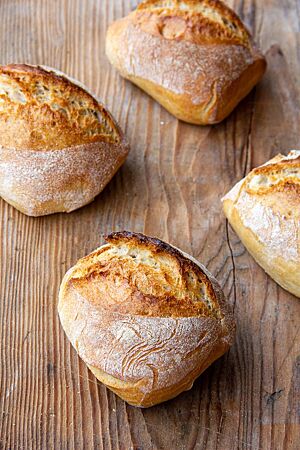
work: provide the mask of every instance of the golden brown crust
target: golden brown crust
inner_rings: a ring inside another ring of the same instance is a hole
[[[234,334],[234,320],[220,287],[207,271],[192,258],[160,240],[136,233],[118,232],[107,236],[107,244],[81,260],[66,274],[61,286],[59,300],[59,313],[64,330],[79,354],[99,379],[129,403],[139,406],[150,406],[173,397],[192,386],[195,379],[204,369],[229,348]]]
[[[161,1],[149,0],[141,3],[136,10],[132,14],[132,21],[136,24],[144,31],[157,36],[161,36],[167,39],[183,40],[198,44],[223,44],[242,45],[248,47],[251,45],[249,32],[236,14],[223,3],[218,0],[183,0]]]
[[[247,181],[245,184],[245,188],[248,193],[258,195],[265,195],[269,193],[293,191],[299,194],[300,192],[300,155],[292,159],[287,159],[282,155],[278,155],[273,163],[272,161],[260,167],[253,169],[247,177]]]
[[[122,132],[108,111],[80,85],[54,69],[23,65],[0,66],[0,193],[1,197],[25,214],[37,216],[61,212],[69,212],[89,203],[100,193],[122,164],[128,154],[129,148]]]
[[[251,171],[245,179],[240,181],[223,199],[224,211],[230,223],[248,250],[255,259],[272,278],[284,288],[296,296],[300,297],[300,214],[299,188],[300,184],[300,151],[293,151],[287,156],[279,155],[264,165]]]
[[[0,124],[1,130],[0,145],[9,148],[43,150],[60,149],[68,147],[102,141],[116,143],[120,142],[119,130],[111,116],[99,102],[83,88],[66,77],[53,69],[47,70],[39,66],[31,66],[23,64],[13,64],[0,67]]]
[[[101,248],[82,260],[82,264],[73,273],[72,283],[76,289],[87,289],[86,296],[90,295],[103,303],[108,310],[134,315],[146,315],[150,317],[189,317],[201,315],[219,317],[220,313],[215,294],[209,279],[201,269],[196,264],[174,248],[158,239],[148,237],[138,233],[118,232],[107,235],[106,240],[110,245]],[[115,280],[118,280],[118,287],[115,286]],[[98,290],[101,283],[101,292]],[[110,291],[113,285],[113,292]]]
[[[218,123],[225,118],[262,77],[266,68],[265,58],[253,43],[247,30],[232,10],[219,1],[187,1],[179,0],[166,2],[146,2],[141,4],[138,9],[126,17],[113,23],[108,29],[106,43],[106,53],[111,63],[119,70],[122,75],[143,89],[179,119],[196,124]]]

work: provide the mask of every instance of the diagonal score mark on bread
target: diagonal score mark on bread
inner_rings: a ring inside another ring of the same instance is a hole
[[[275,190],[280,191],[291,189],[300,191],[300,151],[295,151],[290,153],[296,158],[286,158],[282,155],[280,155],[283,159],[277,162],[271,162],[265,165],[255,169],[252,172],[247,178],[246,187],[247,193],[264,194]],[[277,156],[276,161],[279,160]]]
[[[126,314],[172,317],[210,316],[220,318],[221,314],[217,304],[214,292],[207,277],[196,264],[186,258],[172,247],[167,247],[158,240],[145,240],[139,234],[121,233],[107,237],[108,244],[83,260],[78,270],[73,273],[72,282],[79,286],[88,283],[88,291],[86,295],[96,298],[105,298],[105,307]]]
[[[183,39],[198,43],[218,40],[222,42],[235,43],[249,47],[250,43],[250,35],[247,29],[237,15],[223,3],[218,0],[181,0],[163,1],[147,0],[138,6],[135,14],[137,22],[144,27],[148,27],[148,31],[152,28],[148,26],[149,16],[153,15],[153,21],[156,21],[157,28],[162,36],[168,39]],[[150,17],[150,25],[152,21]],[[152,30],[155,30],[153,25]]]
[[[39,149],[60,149],[68,146],[86,144],[102,140],[109,142],[118,143],[120,139],[118,131],[106,110],[97,100],[78,84],[57,72],[40,67],[22,65],[1,66],[0,70],[0,117],[1,135],[0,144],[7,147]]]

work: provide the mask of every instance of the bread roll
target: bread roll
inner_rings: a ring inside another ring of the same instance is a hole
[[[117,231],[106,238],[107,243],[77,263],[65,276],[60,289],[58,310],[62,326],[75,349],[98,379],[123,399],[132,405],[143,407],[149,407],[174,397],[191,388],[196,378],[214,361],[226,352],[233,341],[235,326],[232,313],[217,282],[205,268],[194,259],[160,240],[135,233]]]
[[[53,69],[22,64],[16,65],[0,66],[0,196],[19,210],[28,215],[37,216],[60,212],[70,212],[92,201],[96,195],[100,193],[124,161],[128,152],[128,146],[120,129],[108,111],[82,86]]]
[[[266,68],[265,58],[254,43],[247,29],[235,13],[220,0],[149,0],[141,3],[136,10],[124,18],[113,23],[108,29],[106,43],[106,53],[112,65],[126,78],[144,90],[162,105],[177,118],[190,123],[203,125],[221,122],[249,92],[262,77]]]
[[[300,298],[300,151],[291,151],[288,156],[279,155],[269,161],[264,165],[253,170],[230,191],[223,199],[224,211],[230,223],[247,249],[267,273],[282,287],[296,296]]]

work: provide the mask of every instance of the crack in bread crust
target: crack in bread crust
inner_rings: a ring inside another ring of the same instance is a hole
[[[245,187],[248,193],[258,195],[276,191],[280,192],[287,191],[295,191],[300,195],[300,151],[293,151],[295,155],[299,154],[297,157],[288,159],[284,158],[280,161],[265,165],[254,169],[247,177],[247,181]]]
[[[241,45],[251,47],[251,40],[249,32],[236,14],[222,2],[218,0],[183,0],[161,1],[149,0],[140,4],[132,15],[133,22],[139,26],[145,31],[155,35],[159,35],[167,39],[186,40],[197,44],[206,43],[223,43]]]
[[[57,149],[101,141],[113,143],[120,143],[119,131],[111,116],[101,103],[100,103],[80,85],[52,69],[48,70],[38,66],[31,66],[23,64],[14,64],[6,66],[0,66],[0,124],[1,130],[0,145],[9,148],[44,150]]]
[[[148,237],[138,233],[120,232],[113,233],[106,237],[108,244],[79,262],[78,270],[74,272],[71,281],[76,288],[85,290],[84,286],[89,285],[85,295],[109,309],[120,313],[153,317],[185,317],[202,316],[220,318],[222,317],[213,287],[208,277],[194,262],[184,256],[178,250],[166,243],[155,238]]]

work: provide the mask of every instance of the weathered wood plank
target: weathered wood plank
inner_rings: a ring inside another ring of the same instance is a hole
[[[251,449],[273,450],[298,449],[300,440],[300,358],[300,303],[270,280],[251,258],[225,221],[221,211],[220,199],[225,192],[252,167],[261,163],[277,153],[299,146],[300,101],[299,0],[267,0],[263,2],[236,0],[229,2],[246,21],[267,54],[269,69],[263,81],[223,124],[201,128],[178,122],[140,90],[120,78],[110,66],[104,55],[105,30],[111,21],[128,13],[138,3],[118,0],[0,0],[0,63],[24,61],[57,67],[83,82],[107,104],[126,131],[133,149],[125,165],[94,203],[72,214],[33,219],[21,214],[0,200],[0,259],[0,448],[9,449],[147,449]],[[59,323],[56,310],[58,288],[65,271],[79,258],[99,245],[102,234],[115,229],[130,229],[158,236],[171,242],[197,257],[218,277],[234,308],[239,327],[234,347],[202,375],[192,390],[165,404],[146,410],[141,410],[128,406],[100,384],[79,359],[66,339]]]

